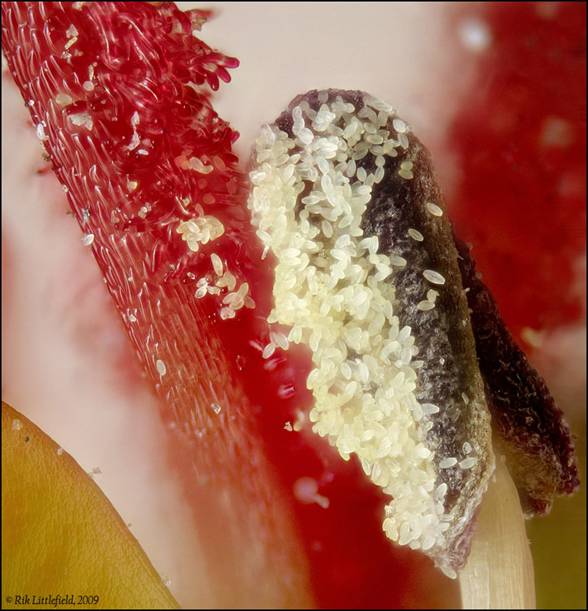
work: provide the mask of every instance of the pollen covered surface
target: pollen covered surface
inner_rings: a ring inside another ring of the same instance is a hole
[[[453,396],[464,380],[446,380],[452,391],[438,396],[443,402],[433,402],[432,364],[416,358],[425,349],[411,325],[415,310],[421,317],[436,309],[437,298],[446,280],[439,270],[422,267],[419,272],[423,293],[407,310],[413,294],[399,281],[415,268],[410,249],[383,248],[376,229],[377,217],[367,209],[378,209],[382,187],[393,179],[407,183],[415,180],[420,159],[407,125],[388,104],[359,92],[315,91],[295,99],[274,125],[264,127],[256,143],[249,204],[259,238],[276,257],[274,307],[267,322],[289,326],[288,341],[310,347],[314,367],[305,381],[315,400],[309,416],[315,432],[328,439],[346,461],[355,454],[369,478],[392,498],[385,510],[382,527],[391,540],[427,552],[448,575],[453,576],[465,559],[470,522],[493,467],[489,438],[489,423],[478,377],[472,378],[477,406],[456,405]],[[407,243],[424,252],[422,232],[412,227],[402,229]],[[469,417],[461,418],[461,410],[481,414],[479,441],[468,430]],[[454,347],[445,342],[433,357],[452,359]],[[441,207],[422,200],[421,207],[439,221]],[[450,325],[442,321],[439,327],[446,334]]]

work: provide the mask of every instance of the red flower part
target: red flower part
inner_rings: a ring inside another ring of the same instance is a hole
[[[249,238],[240,204],[243,182],[230,147],[237,135],[213,110],[203,85],[216,86],[238,62],[215,52],[192,35],[192,19],[171,4],[103,3],[9,3],[3,5],[3,49],[35,124],[84,234],[83,243],[91,247],[140,359],[165,404],[162,416],[177,429],[174,443],[189,497],[199,525],[207,525],[202,535],[205,548],[216,544],[224,552],[209,559],[213,584],[231,575],[230,595],[269,604],[291,600],[298,604],[307,603],[306,563],[288,511],[284,492],[258,439],[254,410],[237,377],[237,364],[224,349],[218,323],[222,293],[201,301],[194,296],[200,278],[212,278],[210,242],[197,253],[190,251],[177,230],[182,222],[207,216],[223,222],[224,237],[215,248],[241,285],[253,263],[247,255],[235,257]],[[243,570],[241,558],[244,548],[251,551],[248,571]],[[268,584],[262,589],[250,575],[264,575]]]
[[[489,3],[462,7],[456,12],[455,31],[471,24],[488,39],[488,46],[480,55],[475,79],[450,131],[450,141],[456,154],[461,178],[452,203],[451,213],[458,235],[474,245],[473,254],[488,286],[493,292],[506,322],[517,340],[525,326],[535,331],[548,330],[584,320],[585,288],[583,265],[585,259],[586,225],[586,2],[523,2],[519,3]]]

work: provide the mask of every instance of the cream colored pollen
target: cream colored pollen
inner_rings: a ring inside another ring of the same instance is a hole
[[[401,327],[396,313],[394,284],[385,281],[409,263],[400,256],[380,254],[377,236],[364,237],[360,222],[372,195],[372,186],[384,178],[384,161],[378,161],[373,175],[356,163],[370,153],[377,159],[397,155],[396,147],[408,148],[408,138],[396,142],[389,126],[396,119],[395,131],[407,130],[389,105],[369,97],[358,111],[340,98],[329,101],[328,93],[320,92],[321,107],[315,113],[303,103],[292,110],[292,137],[275,126],[264,126],[255,144],[256,167],[250,174],[252,188],[248,204],[265,253],[271,249],[277,260],[273,293],[275,304],[267,322],[290,326],[287,341],[309,346],[314,366],[306,382],[314,397],[314,406],[309,415],[313,431],[328,439],[346,461],[355,453],[368,477],[392,497],[386,509],[382,527],[390,539],[417,549],[443,548],[448,525],[443,506],[446,490],[437,486],[434,452],[424,446],[431,416],[440,410],[433,404],[419,404],[415,396],[417,373],[412,364],[414,340],[410,327]],[[413,163],[403,160],[397,173],[404,179],[413,179]],[[272,334],[261,355],[268,359],[276,349],[277,336]],[[414,230],[410,237],[418,241],[423,236]],[[426,300],[434,307],[434,298]]]
[[[203,245],[218,238],[224,234],[224,227],[220,220],[213,216],[208,215],[194,218],[180,223],[176,229],[177,233],[181,234],[182,240],[186,241],[189,249],[194,252],[198,252],[201,244]]]

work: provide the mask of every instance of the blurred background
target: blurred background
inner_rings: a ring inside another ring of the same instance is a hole
[[[366,90],[392,103],[431,150],[450,213],[460,236],[474,245],[473,253],[510,329],[545,379],[569,421],[576,439],[582,482],[585,477],[586,344],[585,339],[585,188],[586,104],[585,3],[546,2],[500,3],[178,3],[186,7],[212,8],[216,14],[199,35],[206,43],[240,59],[241,65],[215,98],[217,111],[242,134],[235,149],[246,162],[259,125],[276,117],[294,96],[309,89],[329,87]],[[40,157],[40,148],[20,98],[4,69],[2,96],[2,331],[2,396],[54,437],[89,471],[99,465],[102,472],[97,481],[127,522],[181,603],[188,606],[201,595],[204,585],[193,578],[203,558],[178,486],[157,450],[164,435],[152,395],[143,387],[139,371],[115,366],[128,355],[127,341],[90,253],[81,246],[79,229],[66,214],[64,194]],[[529,522],[528,531],[535,563],[538,608],[586,608],[585,485],[575,497],[557,500],[550,516]]]

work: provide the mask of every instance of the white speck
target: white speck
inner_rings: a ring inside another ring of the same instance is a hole
[[[436,488],[435,493],[435,497],[438,499],[444,499],[446,495],[448,488],[447,484],[443,482]]]
[[[439,412],[441,410],[440,409],[437,405],[428,403],[423,403],[421,406],[424,415],[431,415]]]
[[[161,360],[158,359],[156,362],[156,368],[161,377],[162,376],[166,375],[167,369],[165,363]]]
[[[277,333],[272,331],[270,334],[270,340],[278,347],[284,350],[288,350],[289,344],[287,337],[281,333]]]
[[[311,504],[316,503],[324,509],[329,508],[329,499],[318,494],[318,485],[315,479],[308,477],[302,477],[295,481],[293,489],[295,498],[302,503],[307,504]]]
[[[469,398],[465,392],[462,392],[461,395],[463,401],[465,405],[468,405],[469,403]]]
[[[439,206],[432,202],[426,202],[425,206],[426,206],[427,211],[434,216],[440,217],[443,215],[443,211]]]
[[[67,106],[73,103],[73,100],[71,96],[67,94],[61,92],[57,94],[55,98],[55,102],[59,105],[63,107]]]
[[[94,84],[90,81],[85,81],[82,86],[85,91],[91,92],[95,88]]]
[[[196,157],[192,157],[188,159],[184,156],[180,156],[175,159],[176,165],[182,169],[189,170],[193,170],[199,173],[203,174],[207,174],[213,171],[214,169],[213,165],[208,165],[202,162],[202,160]]]
[[[223,307],[220,311],[220,317],[223,321],[224,320],[235,318],[236,314],[235,310],[230,307]],[[208,289],[210,290],[208,291],[212,293],[212,289]]]
[[[22,423],[19,419],[15,419],[12,421],[12,425],[11,427],[13,431],[20,431],[22,428]]]
[[[293,431],[297,432],[301,431],[306,421],[306,416],[305,414],[302,410],[298,409],[296,411],[296,417],[295,421],[293,425]]]
[[[440,469],[445,469],[450,468],[456,465],[457,463],[457,459],[453,457],[449,457],[444,459],[440,461],[439,466]]]
[[[220,220],[213,216],[207,215],[203,215],[180,223],[176,229],[177,233],[182,234],[182,240],[186,241],[189,249],[194,252],[198,252],[201,244],[206,244],[218,238],[224,234],[224,226]],[[232,274],[228,274],[227,277],[232,277]],[[230,291],[233,288],[229,287]]]
[[[65,51],[66,50],[68,49],[76,43],[78,39],[77,37],[71,37],[64,46]],[[70,53],[66,53],[64,52],[62,56],[66,59],[71,60],[71,55]]]
[[[315,499],[316,504],[317,504],[323,509],[328,509],[330,505],[330,500],[326,497],[321,495],[317,495]]]
[[[270,358],[274,352],[276,348],[275,344],[271,342],[265,346],[262,353],[262,358],[265,359]]]
[[[140,142],[140,138],[137,132],[135,131],[134,131],[130,141],[126,148],[131,151],[135,149],[139,146]],[[139,150],[137,154],[142,154]],[[143,150],[145,149],[140,149]]]
[[[445,278],[439,273],[433,270],[427,270],[424,270],[423,275],[425,279],[434,284],[442,285],[445,284]]]
[[[460,24],[458,33],[460,40],[465,47],[470,50],[476,52],[481,52],[487,49],[490,45],[492,41],[492,37],[491,32],[488,26],[484,21],[472,18],[464,21]]]
[[[464,441],[462,448],[465,455],[466,453],[466,455],[472,452],[473,449],[470,443],[466,441],[465,443]]]
[[[418,241],[420,242],[424,240],[424,238],[423,234],[419,231],[413,228],[409,228],[407,232],[408,236],[412,238],[413,240]]]
[[[56,450],[57,455],[59,456],[63,455],[64,451],[64,449],[60,447],[59,446]]]
[[[42,141],[47,141],[48,137],[45,133],[45,128],[43,124],[44,123],[39,123],[36,127],[36,132],[38,139]]]
[[[211,407],[215,414],[220,414],[222,407],[221,409],[221,405],[215,402],[213,402],[212,404],[211,402]]]
[[[457,574],[455,570],[450,567],[442,565],[439,567],[444,574],[449,578],[451,579],[455,579],[457,578]]]
[[[84,246],[91,246],[94,241],[95,236],[91,233],[87,233],[89,234],[84,234],[81,241]]]
[[[404,121],[398,118],[394,118],[392,124],[394,129],[399,133],[405,133],[408,131],[408,127]]]
[[[293,428],[291,422],[286,422],[283,428],[287,431],[292,432],[293,430]]]
[[[82,224],[86,224],[89,220],[90,216],[90,213],[88,208],[82,208],[81,211],[82,216],[81,220]]]
[[[402,161],[399,168],[398,173],[402,178],[409,180],[413,178],[414,176],[412,172],[413,166],[413,162],[409,161]]]
[[[215,253],[212,253],[210,257],[212,262],[213,268],[217,276],[222,276],[224,272],[224,268],[223,263],[219,256]]]
[[[76,126],[80,126],[84,127],[89,130],[92,130],[93,126],[93,120],[87,112],[80,112],[82,113],[77,113],[69,115],[69,119],[72,123],[72,124]]]
[[[69,49],[72,46],[77,43],[78,39],[78,35],[79,33],[76,27],[71,23],[66,32],[66,36],[68,39],[64,47],[65,50]],[[68,53],[69,59],[72,56]]]
[[[463,459],[459,464],[460,468],[465,469],[469,469],[473,467],[476,464],[477,460],[475,457],[470,457]]]
[[[418,302],[416,308],[421,311],[429,311],[435,308],[435,304],[433,302],[426,300],[425,300]]]

